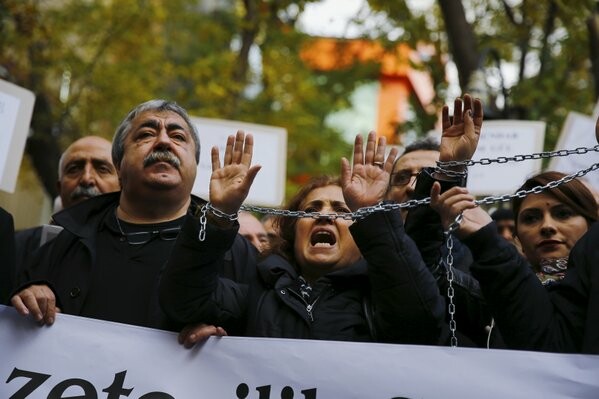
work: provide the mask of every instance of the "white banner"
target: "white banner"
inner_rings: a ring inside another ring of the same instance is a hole
[[[228,399],[318,399],[479,398],[599,398],[599,356],[555,354],[511,351],[299,340],[224,337],[211,339],[189,351],[175,343],[177,334],[60,314],[52,327],[40,327],[29,318],[18,316],[13,308],[0,307],[0,399],[97,399],[197,399],[201,398]]]
[[[251,133],[254,138],[254,149],[252,163],[261,165],[262,167],[253,183],[245,203],[249,204],[267,206],[280,206],[284,199],[286,179],[287,142],[287,132],[285,128],[235,121],[192,117],[191,119],[199,132],[201,148],[200,162],[198,166],[196,178],[192,191],[197,196],[208,199],[210,178],[212,170],[211,161],[211,149],[214,145],[219,148],[221,165],[223,161],[226,142],[229,135],[235,135],[238,130],[243,130],[246,134]]]
[[[30,91],[15,85],[6,81],[0,80],[0,190],[12,193],[15,189],[18,174],[30,125],[35,98],[34,94]]]
[[[545,123],[534,121],[508,120],[483,121],[479,143],[476,152],[471,159],[478,160],[485,158],[494,158],[534,153],[542,151],[545,132]],[[495,163],[488,165],[475,165],[468,168],[468,179],[467,186],[471,194],[475,195],[504,194],[512,194],[529,177],[541,170],[541,160],[529,160],[521,162]]]

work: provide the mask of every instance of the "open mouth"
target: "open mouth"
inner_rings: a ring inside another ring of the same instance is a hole
[[[313,232],[310,238],[310,242],[313,247],[317,247],[326,248],[334,246],[336,244],[336,240],[335,236],[331,232],[324,230],[321,230]]]

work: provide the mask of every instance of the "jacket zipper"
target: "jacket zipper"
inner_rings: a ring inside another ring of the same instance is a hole
[[[287,290],[291,292],[297,297],[304,303],[307,314],[311,322],[314,322],[314,318],[312,312],[316,304],[320,297],[320,295],[314,299],[313,303],[308,303],[300,294],[296,292],[292,289]]]

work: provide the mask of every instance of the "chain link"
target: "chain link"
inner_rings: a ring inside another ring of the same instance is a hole
[[[504,164],[510,162],[519,162],[527,160],[535,160],[556,157],[562,157],[572,155],[580,155],[592,152],[599,152],[599,144],[593,147],[579,147],[575,149],[567,150],[565,149],[553,151],[519,155],[509,157],[503,156],[494,159],[490,158],[483,158],[479,160],[449,161],[442,162],[438,160],[437,165],[443,168],[460,166],[487,165],[494,163]]]

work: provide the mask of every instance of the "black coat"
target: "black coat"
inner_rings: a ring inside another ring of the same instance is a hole
[[[492,329],[490,338],[488,329],[491,324],[492,317],[487,306],[478,282],[470,273],[470,267],[474,260],[468,247],[464,245],[454,235],[453,239],[454,245],[452,252],[453,260],[453,282],[452,286],[454,294],[453,301],[455,308],[454,320],[456,321],[458,346],[466,346],[503,348],[504,344],[497,328]],[[406,232],[415,242],[425,263],[437,281],[440,292],[449,303],[448,293],[449,287],[447,276],[448,266],[446,261],[448,252],[445,242],[444,231],[439,214],[429,206],[420,206],[409,211],[406,221]],[[434,168],[424,168],[418,177],[413,198],[418,199],[428,197],[434,182],[439,181],[443,192],[455,186],[464,186],[466,182],[459,178],[451,179],[443,181],[433,178]],[[440,344],[450,344],[451,334],[448,324],[443,327],[443,332],[440,338]],[[450,321],[448,313],[446,321]]]
[[[0,304],[8,303],[10,294],[14,288],[16,278],[15,257],[14,225],[12,216],[2,208],[0,208],[0,290]]]
[[[464,241],[471,249],[477,262],[472,265],[471,271],[478,279],[484,294],[494,314],[505,341],[509,347],[516,349],[549,351],[556,352],[599,354],[599,223],[595,222],[570,252],[567,275],[560,282],[544,287],[527,262],[512,245],[500,237],[493,225],[487,225]]]
[[[405,234],[398,211],[389,213],[376,213],[353,224],[349,229],[364,258],[349,267],[327,274],[312,285],[321,292],[314,304],[304,302],[299,292],[298,272],[286,259],[273,254],[260,263],[256,262],[255,255],[243,238],[237,235],[237,227],[223,230],[208,224],[205,242],[198,241],[198,220],[191,217],[185,222],[161,282],[160,299],[163,309],[169,316],[182,323],[201,322],[218,325],[249,336],[392,342],[427,344],[436,343],[444,314],[444,302],[438,291],[434,279],[421,260],[412,255],[418,253],[411,240]],[[218,266],[229,247],[241,264],[236,267],[256,272],[246,284],[240,284],[218,277]]]
[[[120,192],[115,192],[92,198],[57,213],[53,217],[56,224],[64,228],[57,237],[42,246],[35,254],[31,262],[22,272],[20,278],[20,287],[17,291],[33,284],[46,284],[52,289],[56,297],[57,303],[63,313],[80,316],[94,278],[97,247],[96,242],[99,230],[108,213],[113,212],[119,201]],[[157,328],[173,330],[178,330],[181,326],[167,319],[161,310],[157,299],[158,279],[157,275],[155,284],[156,296],[149,301],[147,310],[148,318],[148,325]],[[121,306],[115,297],[114,301],[104,304],[107,308]],[[196,197],[192,197],[192,203],[199,201]],[[236,278],[235,274],[226,274],[232,278]]]
[[[15,232],[16,263],[17,271],[19,272],[24,269],[33,257],[35,252],[39,249],[40,245],[43,226],[38,226]]]

